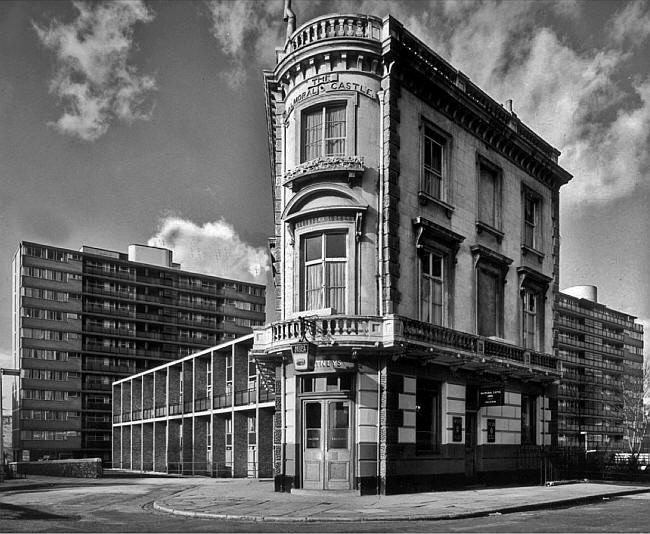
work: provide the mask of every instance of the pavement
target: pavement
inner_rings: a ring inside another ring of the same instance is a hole
[[[632,484],[585,481],[549,486],[520,486],[468,488],[460,491],[441,491],[410,494],[360,496],[352,492],[311,492],[302,490],[294,493],[277,493],[273,491],[273,481],[268,479],[216,479],[183,477],[185,483],[178,492],[160,498],[153,503],[153,508],[161,512],[183,516],[231,520],[289,522],[339,522],[432,520],[457,519],[584,504],[632,494],[650,492],[650,486]],[[9,480],[0,485],[0,492],[23,491],[51,486],[85,484],[111,484],[112,476],[101,479],[76,479],[39,476],[31,476],[25,479]],[[144,476],[138,479],[130,476],[131,483],[137,484],[151,479]],[[156,484],[165,484],[164,479],[158,479]]]
[[[234,520],[292,522],[325,522],[394,521],[457,519],[530,510],[583,504],[635,493],[650,492],[650,486],[583,482],[550,486],[527,486],[469,489],[383,496],[361,496],[350,493],[311,492],[279,493],[273,492],[273,482],[269,480],[231,479],[215,479],[214,484],[184,490],[154,503],[154,508],[160,511],[185,516]]]

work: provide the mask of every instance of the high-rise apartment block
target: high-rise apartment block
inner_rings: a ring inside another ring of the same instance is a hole
[[[20,389],[14,397],[14,450],[19,459],[99,457],[110,463],[111,451],[111,383],[116,380],[251,332],[251,327],[264,323],[265,291],[264,286],[183,271],[172,259],[171,250],[132,244],[125,253],[84,246],[78,251],[33,243],[22,242],[13,261],[13,295],[12,348],[15,365],[22,370]]]
[[[625,402],[643,395],[643,326],[635,321],[636,317],[610,309],[597,301],[597,288],[593,286],[575,286],[557,294],[555,324],[557,354],[562,363],[563,373],[562,381],[558,389],[558,445],[566,447],[585,447],[589,449],[625,449]]]

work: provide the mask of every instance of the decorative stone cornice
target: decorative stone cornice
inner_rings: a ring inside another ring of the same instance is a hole
[[[391,73],[395,81],[489,145],[524,171],[552,189],[558,189],[573,177],[556,163],[559,152],[520,121],[517,116],[492,99],[469,80],[464,74],[453,67],[411,34],[396,20],[389,16],[388,21],[390,38],[383,42],[384,64],[395,63]]]
[[[365,170],[363,158],[358,156],[341,156],[339,157],[322,157],[302,163],[286,172],[284,178],[283,185],[294,187],[296,181],[302,178],[313,178],[325,175],[340,174],[344,174],[347,179],[352,179],[362,174]]]

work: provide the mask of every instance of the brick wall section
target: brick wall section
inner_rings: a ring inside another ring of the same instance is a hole
[[[116,468],[122,468],[122,451],[121,447],[122,435],[122,427],[115,427],[112,435],[112,439],[113,445],[112,450],[113,454],[112,459],[112,466]]]
[[[207,427],[206,425],[210,423],[210,417],[198,417],[193,419],[194,423],[193,428],[193,440],[192,444],[194,469],[195,474],[207,474],[211,471],[207,461]]]
[[[170,404],[176,404],[181,401],[179,399],[180,392],[179,383],[180,370],[179,366],[173,366],[168,368],[169,377],[168,375],[169,382],[168,395],[169,395],[168,402]]]
[[[166,406],[167,402],[166,393],[166,377],[167,373],[164,371],[156,371],[155,374],[154,383],[155,407],[161,407]]]
[[[248,472],[248,451],[247,414],[243,412],[233,412],[233,450],[234,462],[233,477],[246,477]]]
[[[235,347],[235,353],[233,365],[233,387],[234,391],[239,391],[248,389],[248,348],[240,345]]]
[[[216,476],[223,476],[224,472],[223,473],[225,462],[225,425],[226,415],[220,414],[214,414],[213,421],[213,463]]]
[[[258,476],[261,478],[268,478],[273,476],[273,439],[274,411],[271,409],[259,409],[258,434],[257,433],[258,444],[258,461],[259,469]]]
[[[131,469],[131,426],[130,425],[122,427],[122,438],[121,442],[122,454],[122,468],[127,469]]]
[[[181,462],[179,438],[180,430],[180,419],[175,419],[168,422],[168,446],[167,450],[168,460],[168,467],[171,472],[177,472],[175,470]]]
[[[121,407],[122,413],[130,413],[131,409],[131,389],[132,385],[131,382],[127,382],[122,384],[121,393]]]
[[[142,378],[132,380],[132,395],[131,393],[132,410],[142,410]]]
[[[167,423],[156,421],[154,424],[154,442],[153,446],[154,450],[154,470],[158,472],[166,472],[167,468],[167,455],[166,451],[167,447],[166,439],[167,429]]]
[[[226,377],[226,351],[222,352],[214,352],[213,375],[213,395],[221,395],[225,393]],[[230,353],[230,347],[226,350]]]
[[[182,428],[182,451],[183,474],[192,474],[193,472],[193,418],[184,418]]]
[[[131,441],[132,453],[132,469],[138,470],[142,469],[142,428],[141,424],[133,424],[132,427],[132,436]]]
[[[193,401],[193,368],[194,366],[192,360],[188,360],[183,362],[183,402]]]
[[[102,464],[99,458],[92,459],[56,460],[32,462],[13,462],[9,464],[9,468],[13,471],[22,474],[32,475],[55,476],[78,478],[102,478]]]
[[[143,390],[142,401],[142,409],[148,409],[153,408],[153,393],[154,387],[153,380],[153,376],[147,375],[142,377],[142,386]]]
[[[196,358],[194,365],[194,399],[199,399],[207,397],[207,366],[208,358]]]
[[[113,416],[117,416],[121,415],[122,411],[121,402],[122,404],[122,396],[121,392],[123,385],[117,385],[112,388],[112,396],[113,400],[112,405],[112,412]]]
[[[149,471],[153,470],[154,441],[154,432],[153,423],[143,423],[142,428],[142,469]]]

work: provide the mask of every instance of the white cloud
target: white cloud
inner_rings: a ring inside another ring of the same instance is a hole
[[[648,3],[638,0],[628,4],[619,12],[613,20],[611,25],[610,34],[613,40],[620,44],[627,42],[633,45],[640,45],[650,34],[650,13],[647,9]]]
[[[563,153],[560,163],[576,177],[563,191],[563,199],[568,202],[601,201],[633,194],[650,171],[647,148],[650,138],[650,80],[627,84],[621,74],[633,52],[628,45],[638,46],[647,34],[640,4],[631,4],[619,17],[613,27],[628,27],[628,39],[611,37],[600,50],[578,51],[553,30],[538,23],[544,3],[487,2],[445,3],[443,12],[435,2],[422,11],[436,12],[436,16],[420,18],[428,23],[417,26],[420,37],[499,102],[513,98],[515,111],[522,120]],[[636,14],[637,24],[630,23],[631,13]]]
[[[252,246],[242,241],[233,227],[223,219],[200,226],[189,220],[174,216],[170,216],[163,219],[156,234],[148,240],[148,245],[173,249],[174,261],[179,262],[184,270],[222,277],[265,284],[267,271],[269,270],[268,253],[265,248]]]
[[[231,88],[235,89],[246,81],[249,67],[259,70],[260,66],[270,67],[275,62],[275,48],[282,45],[282,33],[285,27],[282,21],[283,11],[283,0],[269,0],[262,2],[255,0],[243,0],[235,2],[227,0],[209,0],[207,6],[211,21],[211,32],[219,44],[222,52],[230,60],[231,68],[223,74]]]
[[[48,89],[65,104],[65,113],[52,126],[62,133],[78,137],[87,141],[93,141],[105,134],[113,120],[119,120],[129,123],[150,118],[151,106],[145,109],[147,98],[156,87],[155,79],[151,76],[138,74],[134,66],[126,63],[134,46],[133,32],[136,23],[149,23],[154,16],[141,0],[129,0],[117,2],[94,3],[72,2],[78,14],[72,23],[66,24],[54,19],[47,28],[33,22],[33,27],[44,46],[56,55],[57,69]]]

